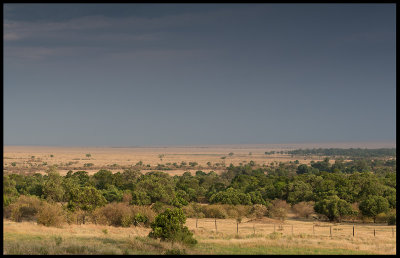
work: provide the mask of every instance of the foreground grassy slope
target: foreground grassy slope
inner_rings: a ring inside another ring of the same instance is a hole
[[[123,228],[95,225],[66,225],[62,228],[48,228],[32,222],[17,223],[6,220],[4,221],[3,254],[162,254],[172,249],[185,249],[186,254],[378,254],[396,254],[395,239],[382,242],[364,238],[354,239],[325,238],[323,239],[316,236],[302,234],[284,235],[277,233],[236,236],[235,234],[229,234],[217,233],[209,231],[195,232],[195,237],[200,243],[192,249],[176,244],[167,243],[147,238],[149,229],[139,227]]]

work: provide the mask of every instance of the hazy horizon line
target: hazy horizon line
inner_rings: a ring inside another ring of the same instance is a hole
[[[257,146],[272,145],[300,145],[305,144],[310,145],[314,144],[318,145],[333,144],[337,145],[338,144],[395,144],[392,148],[396,148],[396,140],[377,141],[374,140],[370,141],[326,141],[322,142],[318,141],[314,142],[313,141],[303,142],[284,142],[262,143],[239,143],[217,144],[179,144],[175,145],[171,144],[155,145],[57,145],[59,144],[52,145],[30,144],[3,144],[3,147],[11,146],[15,146],[24,147],[24,146],[31,147],[69,147],[74,148],[78,147],[105,148],[157,148],[180,147],[201,147],[206,148],[210,146],[246,146],[253,145],[251,146],[259,145]]]

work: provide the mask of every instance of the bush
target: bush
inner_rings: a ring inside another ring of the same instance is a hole
[[[269,209],[269,215],[274,218],[278,218],[283,221],[286,219],[288,211],[290,207],[289,204],[286,203],[286,201],[277,199],[271,202],[272,204]]]
[[[228,217],[228,216],[225,209],[224,209],[222,205],[206,205],[208,206],[203,206],[203,212],[206,218],[215,218],[224,219]]]
[[[261,204],[256,204],[251,208],[250,213],[252,215],[256,218],[259,219],[263,217],[268,214],[268,210],[267,207]]]
[[[20,222],[23,220],[35,220],[38,212],[40,210],[41,202],[36,196],[29,196],[21,195],[15,203],[10,204],[11,216],[12,221]]]
[[[153,209],[150,208],[150,206],[132,206],[133,213],[134,217],[133,223],[135,226],[140,224],[141,223],[146,227],[150,227],[150,225],[154,220],[156,216],[156,214]]]
[[[150,226],[150,223],[154,221],[155,213],[149,206],[131,206],[126,203],[110,203],[103,207],[97,209],[93,212],[92,216],[92,220],[96,223],[114,226],[130,227],[132,224],[136,226],[139,225]]]
[[[52,203],[43,202],[43,203],[38,212],[37,217],[37,223],[40,224],[47,226],[60,227],[66,220],[63,209],[57,203],[51,204]]]
[[[97,223],[102,224],[106,224],[112,226],[116,226],[129,227],[132,223],[132,218],[133,216],[131,208],[125,203],[110,203],[103,207],[97,209],[94,213]]]
[[[154,222],[151,225],[152,230],[149,234],[149,238],[159,238],[163,241],[181,242],[187,245],[193,245],[198,242],[193,237],[193,233],[185,226],[186,218],[181,208],[175,208],[173,209],[166,209],[164,212],[157,215]]]
[[[377,214],[376,218],[376,222],[379,223],[386,223],[387,221],[387,214],[383,213],[378,213],[380,214]]]
[[[396,225],[396,212],[390,212],[387,216],[387,221],[388,225]]]
[[[292,206],[292,208],[294,212],[298,217],[303,218],[309,218],[309,217],[314,211],[314,203],[312,202],[301,202],[296,204]]]

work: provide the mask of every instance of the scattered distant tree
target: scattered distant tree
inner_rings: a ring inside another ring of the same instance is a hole
[[[91,158],[91,154],[89,153],[87,154],[86,155],[87,158]]]
[[[198,165],[198,163],[196,162],[189,162],[189,165],[192,167],[194,167]]]
[[[228,154],[230,157],[234,155],[234,154],[235,153],[231,152]]]

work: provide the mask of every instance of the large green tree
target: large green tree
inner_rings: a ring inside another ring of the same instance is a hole
[[[389,203],[387,199],[381,196],[368,196],[367,198],[360,203],[359,208],[361,212],[364,216],[371,217],[373,218],[375,224],[377,215],[381,213],[385,213],[388,212],[389,208]]]

